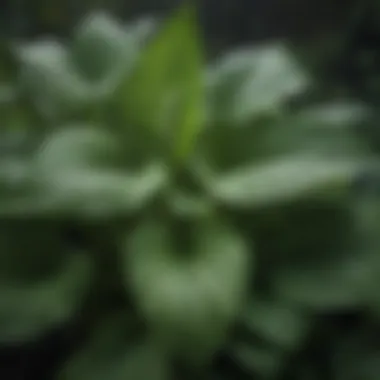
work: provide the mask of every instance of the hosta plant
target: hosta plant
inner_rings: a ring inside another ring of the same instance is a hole
[[[1,157],[0,240],[3,245],[0,258],[0,338],[1,342],[31,341],[75,318],[84,319],[88,337],[57,375],[61,379],[172,379],[174,362],[213,378],[218,375],[212,360],[223,350],[253,376],[277,376],[311,331],[316,314],[337,308],[367,306],[380,268],[378,259],[365,251],[363,241],[375,233],[359,220],[368,216],[358,201],[353,208],[349,189],[358,174],[376,164],[367,145],[353,131],[367,110],[356,104],[340,103],[305,107],[300,100],[313,83],[281,44],[237,50],[208,65],[204,60],[194,9],[186,5],[160,26],[140,22],[124,27],[104,14],[92,14],[78,28],[70,42],[38,41],[24,45],[12,44],[4,53],[14,63],[3,68],[16,67],[16,71],[5,76],[2,88],[14,91],[4,102],[4,150]],[[354,274],[358,257],[364,275]]]

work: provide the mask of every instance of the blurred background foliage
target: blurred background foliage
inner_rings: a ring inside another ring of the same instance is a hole
[[[308,65],[324,76],[325,84],[333,87],[332,91],[353,91],[361,96],[373,99],[372,93],[377,91],[376,70],[377,57],[379,5],[377,0],[348,0],[344,2],[337,0],[270,0],[266,1],[260,0],[207,0],[198,2],[201,23],[207,42],[207,52],[212,55],[226,48],[277,39],[288,40],[307,61]],[[158,17],[162,17],[180,4],[182,0],[142,0],[136,1],[114,0],[85,0],[81,1],[41,0],[30,1],[26,0],[2,1],[1,10],[1,32],[3,36],[32,39],[48,35],[69,36],[74,27],[89,10],[98,9],[107,10],[122,20],[128,21],[142,15]]]
[[[150,344],[140,343],[138,335],[145,329],[132,314],[130,324],[118,312],[129,305],[112,271],[115,266],[111,259],[97,258],[107,275],[106,291],[90,295],[85,311],[72,320],[72,300],[80,296],[91,271],[82,256],[75,253],[65,269],[75,274],[67,283],[65,273],[56,275],[45,292],[57,297],[56,302],[44,303],[46,294],[39,288],[31,287],[27,294],[15,291],[12,299],[5,290],[0,296],[0,336],[9,342],[0,345],[0,378],[7,380],[81,379],[118,380],[126,377],[135,380],[178,379],[233,380],[257,379],[290,380],[378,380],[380,376],[380,335],[379,204],[380,182],[378,173],[369,171],[356,178],[350,191],[341,197],[322,201],[313,197],[273,208],[264,206],[253,213],[241,209],[247,194],[229,189],[215,195],[221,203],[229,203],[221,208],[225,216],[236,225],[247,240],[253,235],[258,270],[249,299],[228,344],[220,348],[206,372],[194,372],[181,362],[176,362],[174,373],[168,374]],[[212,133],[207,139],[207,158],[234,143],[236,148],[228,151],[227,165],[252,155],[247,141],[257,139],[255,159],[265,160],[269,154],[278,155],[295,150],[323,148],[330,159],[339,153],[370,151],[370,157],[380,154],[380,136],[378,106],[380,94],[380,2],[376,0],[198,0],[199,20],[205,41],[207,60],[212,62],[232,49],[283,41],[314,80],[314,86],[299,99],[294,99],[294,107],[303,111],[288,115],[278,124],[295,134],[278,133],[278,128],[260,119],[260,134],[226,135],[216,139]],[[131,22],[143,17],[162,20],[181,4],[181,0],[81,0],[8,0],[1,3],[2,82],[11,81],[17,75],[12,55],[6,54],[9,42],[33,42],[52,37],[67,42],[75,35],[75,27],[90,11],[105,10],[121,22]],[[57,224],[26,219],[14,225],[5,218],[0,241],[2,251],[18,252],[28,247],[36,247],[29,261],[2,254],[0,270],[23,276],[31,270],[38,276],[56,272],[61,263],[49,256],[50,251],[115,251],[114,239],[120,228],[119,222],[106,226],[91,222],[72,224],[63,219]],[[16,108],[10,105],[7,92],[1,92],[1,123],[23,126],[27,123],[42,129],[52,120],[36,111],[31,112],[30,98],[41,96],[42,102],[49,102],[49,93],[32,93],[33,97],[18,99]],[[9,150],[11,144],[4,138],[1,142],[1,157],[24,157],[23,144],[15,143],[20,151]],[[227,96],[217,107],[216,127],[223,126],[230,110],[222,106],[233,101]],[[106,304],[117,311],[114,316],[94,321],[93,313],[99,313],[99,304]],[[333,137],[326,138],[314,124],[337,127]],[[258,203],[277,197],[265,189],[256,193]],[[339,131],[342,125],[351,127],[361,137],[357,139]],[[125,350],[125,340],[141,344],[141,349]],[[66,140],[76,159],[75,134]],[[26,342],[21,340],[45,329],[50,332]],[[227,89],[217,90],[224,95],[239,91],[223,82]],[[99,143],[96,137],[102,154],[110,148]],[[291,67],[283,73],[293,80]],[[295,182],[300,180],[296,173],[289,171]],[[24,325],[23,314],[33,316]],[[67,149],[58,143],[51,150]],[[281,182],[278,187],[286,193],[287,187]],[[360,117],[362,108],[366,110],[364,119]],[[83,114],[75,114],[74,119],[79,120]],[[177,199],[174,193],[170,202],[175,203]],[[307,124],[312,132],[303,132]],[[145,246],[137,240],[136,247]],[[4,169],[16,172],[13,167]]]
[[[375,90],[376,85],[373,79],[377,59],[376,50],[379,32],[378,28],[379,6],[377,0],[348,0],[344,2],[337,0],[310,0],[306,1],[296,0],[239,0],[233,1],[221,0],[198,1],[201,24],[208,42],[208,52],[211,54],[229,47],[276,39],[285,39],[296,45],[308,58],[308,63],[319,68],[323,64],[323,73],[327,75],[329,81],[339,81],[339,86],[346,86],[347,82],[364,96]],[[103,9],[109,11],[120,19],[128,21],[142,15],[163,16],[180,4],[182,0],[145,0],[135,1],[113,0],[85,0],[81,1],[41,0],[30,1],[24,0],[6,1],[1,4],[1,31],[4,36],[32,39],[40,36],[57,35],[64,37],[69,36],[74,26],[91,9]],[[372,79],[366,79],[369,74]]]

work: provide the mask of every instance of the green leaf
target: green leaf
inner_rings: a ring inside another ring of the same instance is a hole
[[[208,359],[223,344],[230,326],[236,318],[246,294],[248,277],[251,270],[248,248],[244,240],[228,225],[207,218],[194,221],[183,233],[193,232],[189,237],[190,241],[181,248],[176,249],[175,240],[176,236],[186,238],[174,231],[162,220],[145,220],[125,241],[125,283],[127,288],[132,290],[137,305],[153,333],[175,354],[184,357],[195,365]]]
[[[46,40],[40,40],[36,42],[22,45],[17,48],[18,58],[20,62],[20,66],[21,83],[26,89],[42,114],[51,117],[61,114],[70,110],[74,110],[84,106],[91,102],[98,95],[99,91],[94,92],[94,88],[89,88],[84,80],[78,74],[75,70],[70,61],[68,52],[65,47],[56,41]]]
[[[370,113],[367,108],[360,104],[347,102],[331,102],[312,106],[306,107],[290,114],[281,116],[267,125],[259,126],[255,126],[258,129],[255,143],[251,142],[254,149],[268,156],[271,154],[278,154],[297,151],[310,152],[312,151],[321,154],[327,154],[335,156],[343,155],[347,156],[368,154],[369,150],[369,146],[363,138],[355,132],[355,128],[363,124]]]
[[[356,132],[356,128],[361,127],[366,121],[370,113],[368,108],[364,105],[359,103],[336,101],[334,102],[324,103],[314,106],[305,108],[284,119],[283,126],[279,125],[276,129],[293,130],[293,136],[298,136],[298,145],[303,146],[304,150],[311,150],[336,155],[358,155],[368,154],[369,150],[369,144]],[[278,138],[286,138],[285,133],[282,133]],[[280,119],[280,125],[282,120]]]
[[[132,37],[141,45],[139,46],[144,46],[145,43],[150,41],[150,39],[154,36],[157,31],[157,27],[158,27],[156,19],[152,17],[148,16],[140,17],[137,20],[129,22],[126,27],[127,34],[134,36]]]
[[[39,151],[35,161],[35,173],[43,192],[45,203],[57,211],[96,216],[117,214],[136,210],[143,206],[163,188],[167,180],[167,171],[165,166],[159,162],[146,163],[137,169],[128,168],[128,162],[125,163],[121,147],[114,136],[98,128],[77,125],[55,132]]]
[[[83,298],[88,290],[91,277],[91,263],[86,256],[79,254],[67,256],[67,261],[59,273],[38,281],[28,282],[13,281],[4,278],[0,279],[0,338],[2,342],[28,341],[36,339],[42,334],[66,322],[80,309]]]
[[[154,163],[145,167],[138,173],[124,173],[119,171],[77,170],[68,170],[43,176],[41,174],[34,179],[35,188],[25,194],[17,195],[8,197],[0,202],[0,213],[1,217],[30,216],[67,216],[76,217],[81,219],[125,216],[140,210],[151,200],[155,197],[168,181],[167,168],[164,164]]]
[[[264,163],[268,160],[280,159],[295,154],[315,154],[325,158],[353,160],[354,157],[362,157],[369,156],[370,150],[368,143],[359,135],[355,133],[355,128],[362,125],[368,115],[368,110],[359,104],[336,102],[328,104],[321,104],[317,106],[307,107],[275,117],[261,118],[252,123],[243,126],[227,125],[217,125],[207,128],[203,134],[198,148],[197,155],[210,166],[214,167],[218,172],[229,171],[253,164],[259,164]]]
[[[193,146],[194,140],[198,134],[203,124],[204,101],[203,97],[202,66],[201,52],[194,9],[185,5],[171,18],[144,52],[131,78],[123,83],[119,94],[121,111],[125,114],[126,122],[146,128],[163,137],[170,150],[179,158],[186,156]]]
[[[4,174],[4,187],[8,185],[7,196],[0,201],[0,216],[18,215],[68,215],[82,217],[101,217],[113,215],[124,215],[139,209],[152,199],[165,185],[168,180],[168,171],[166,165],[158,161],[143,162],[138,168],[130,168],[124,158],[120,146],[112,134],[90,126],[76,125],[56,131],[47,136],[34,156],[26,163],[21,168],[19,183],[15,183],[14,188],[20,187],[20,191],[12,192],[11,182],[16,173],[9,168]]]
[[[126,320],[119,318],[111,318],[104,321],[99,325],[86,345],[68,361],[62,371],[57,377],[58,380],[123,380],[127,379],[132,380],[141,380],[145,379],[156,380],[165,380],[169,379],[168,369],[164,353],[158,350],[160,349],[146,339],[137,343],[131,340],[131,332]]]
[[[79,26],[76,32],[73,46],[71,51],[74,64],[83,75],[90,80],[107,80],[110,76],[115,82],[115,86],[122,75],[127,75],[134,65],[140,50],[138,35],[129,33],[110,16],[107,13],[100,12],[93,12],[87,16]]]
[[[90,168],[97,169],[112,169],[124,166],[122,148],[116,136],[107,130],[96,125],[86,124],[69,124],[55,130],[48,134],[40,145],[39,149],[35,157],[34,164],[39,170],[46,172],[59,172],[71,169],[86,169]]]
[[[213,124],[217,123],[234,125],[244,123],[264,114],[272,115],[277,113],[284,105],[290,96],[299,94],[306,89],[309,81],[308,77],[297,64],[283,45],[276,44],[230,52],[209,68],[208,75],[209,113],[209,122]]]
[[[211,171],[204,169],[203,180],[209,193],[221,202],[236,207],[260,207],[299,199],[312,195],[321,196],[340,194],[346,190],[351,182],[368,164],[367,160],[357,159],[343,159],[321,156],[314,154],[298,154],[268,161],[264,163],[235,169],[226,173],[217,175]]]
[[[85,217],[98,217],[127,215],[132,212],[139,210],[152,200],[165,185],[168,179],[166,166],[160,163],[151,163],[137,173],[131,173],[119,171],[77,170],[72,170],[50,175],[41,180],[44,191],[45,201],[45,208],[50,209],[58,213],[69,214]]]
[[[275,345],[279,348],[290,350],[296,349],[307,335],[310,329],[312,321],[308,315],[296,307],[285,304],[278,301],[260,300],[254,299],[244,314],[243,320],[248,331],[270,343]]]

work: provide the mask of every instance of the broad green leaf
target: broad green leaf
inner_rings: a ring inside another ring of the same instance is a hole
[[[74,64],[70,53],[65,46],[54,40],[39,40],[39,41],[18,46],[16,50],[18,59],[20,63],[20,80],[21,86],[25,89],[39,111],[44,116],[50,118],[58,118],[93,108],[99,107],[99,103],[106,100],[114,93],[116,84],[119,79],[117,76],[101,81],[92,82],[86,79]]]
[[[44,141],[41,142],[39,149],[35,158],[35,166],[40,170],[53,172],[62,171],[70,169],[84,169],[88,168],[99,169],[113,169],[122,167],[124,163],[122,147],[116,136],[105,129],[96,125],[86,124],[69,124],[46,135]]]
[[[77,29],[72,50],[72,58],[75,65],[85,78],[92,80],[115,80],[115,85],[121,79],[121,75],[126,75],[133,66],[140,50],[138,36],[127,32],[117,21],[107,14],[99,11],[90,13],[82,22]]]
[[[369,155],[370,149],[364,138],[354,132],[354,128],[359,126],[365,121],[368,114],[367,109],[358,104],[344,103],[321,104],[317,106],[305,107],[299,110],[269,118],[261,118],[252,123],[243,126],[227,125],[216,125],[205,130],[199,144],[197,154],[210,165],[214,166],[222,171],[235,169],[247,165],[264,162],[291,154],[316,154],[322,156],[327,160],[331,157],[351,160],[356,157]]]
[[[0,340],[5,343],[34,340],[43,334],[69,320],[80,309],[83,298],[88,290],[91,277],[91,263],[86,256],[79,254],[67,255],[67,261],[60,272],[38,281],[30,282],[13,281],[0,279]]]
[[[245,312],[243,318],[244,324],[248,331],[263,339],[268,343],[287,350],[291,350],[296,349],[309,332],[312,322],[311,318],[301,309],[293,306],[284,304],[278,301],[262,300],[253,299]]]
[[[126,31],[130,36],[131,34],[136,41],[137,41],[140,46],[142,46],[152,38],[157,31],[157,21],[154,17],[146,16],[145,17],[141,17],[136,20],[132,21],[127,24]]]
[[[209,68],[207,81],[209,100],[209,122],[234,125],[244,123],[264,114],[274,115],[281,109],[290,96],[298,95],[307,88],[309,80],[306,74],[283,45],[276,44],[262,47],[257,47],[235,51],[227,54]]]
[[[331,128],[333,133],[336,130],[347,129],[348,126],[353,126],[364,121],[371,111],[366,105],[359,102],[337,101],[331,101],[329,102],[324,102],[320,104],[308,107],[300,112],[300,116],[301,116],[305,125],[309,123],[311,128],[315,128],[319,125],[323,128]]]
[[[166,165],[158,161],[143,162],[138,168],[128,166],[124,159],[120,146],[112,135],[99,129],[79,125],[58,130],[47,136],[34,156],[20,167],[20,177],[13,180],[17,173],[8,168],[4,173],[4,178],[0,178],[3,182],[7,197],[0,200],[0,215],[4,216],[17,215],[52,215],[65,214],[86,217],[122,214],[132,212],[143,206],[150,200],[164,187],[168,180],[168,171]],[[14,189],[20,188],[19,192],[12,192],[12,179]]]
[[[78,352],[65,364],[63,369],[57,376],[57,380],[123,380],[127,379],[132,380],[169,380],[166,358],[163,352],[160,352],[159,348],[147,339],[142,339],[139,343],[134,340],[125,316],[125,320],[118,318],[110,318],[100,323],[85,346]]]
[[[159,162],[146,163],[137,170],[132,169],[124,162],[121,148],[113,135],[99,129],[78,125],[58,131],[40,149],[35,161],[35,173],[44,193],[47,203],[61,211],[75,212],[86,215],[96,215],[120,213],[132,211],[140,208],[158,192],[165,184],[167,180],[167,171],[165,166]]]
[[[77,109],[91,101],[97,96],[99,91],[94,93],[94,89],[87,86],[85,81],[78,74],[70,63],[69,54],[63,45],[56,41],[45,40],[41,40],[36,42],[23,45],[17,48],[17,52],[21,67],[20,69],[21,83],[26,89],[41,112],[49,117],[59,115],[68,110]]]
[[[151,163],[135,174],[121,171],[91,170],[69,170],[49,175],[40,179],[45,199],[43,203],[47,209],[55,210],[57,213],[72,214],[85,217],[95,217],[125,215],[139,210],[155,197],[160,190],[164,188],[168,180],[167,169],[165,165],[160,163]]]
[[[226,173],[217,175],[206,170],[203,177],[208,192],[221,202],[236,207],[259,207],[288,201],[292,201],[312,195],[334,195],[346,191],[351,182],[368,164],[367,160],[326,157],[313,154],[298,154],[291,156],[287,156],[250,166],[239,168]]]
[[[167,168],[164,164],[154,163],[147,166],[137,173],[126,173],[119,171],[79,170],[67,170],[46,175],[39,174],[33,181],[33,188],[25,194],[11,195],[0,202],[0,213],[1,217],[30,216],[69,216],[81,218],[96,218],[113,217],[133,213],[139,210],[155,197],[160,190],[167,184],[168,177]]]
[[[185,239],[185,235],[180,236],[161,220],[144,220],[131,235],[126,238],[125,247],[125,286],[131,289],[137,305],[152,331],[175,354],[186,358],[195,365],[208,359],[223,344],[230,326],[237,316],[244,300],[249,273],[251,269],[248,248],[244,240],[230,226],[208,219],[194,220],[195,224],[182,231],[187,237],[190,232],[189,228],[194,229],[189,242],[176,250],[175,239],[181,238]]]
[[[132,76],[122,84],[119,95],[120,106],[125,115],[126,122],[145,128],[161,135],[169,146],[170,151],[180,158],[187,154],[191,149],[203,123],[204,106],[201,50],[198,35],[195,11],[192,7],[184,6],[170,19],[143,53]]]

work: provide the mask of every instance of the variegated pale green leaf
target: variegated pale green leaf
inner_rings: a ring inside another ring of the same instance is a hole
[[[326,195],[344,192],[359,173],[367,167],[368,161],[359,159],[343,159],[306,154],[299,154],[293,156],[281,157],[275,160],[268,160],[267,162],[235,169],[225,174],[216,175],[211,172],[204,175],[204,182],[210,194],[224,203],[236,207],[258,207],[296,200],[312,195]]]

